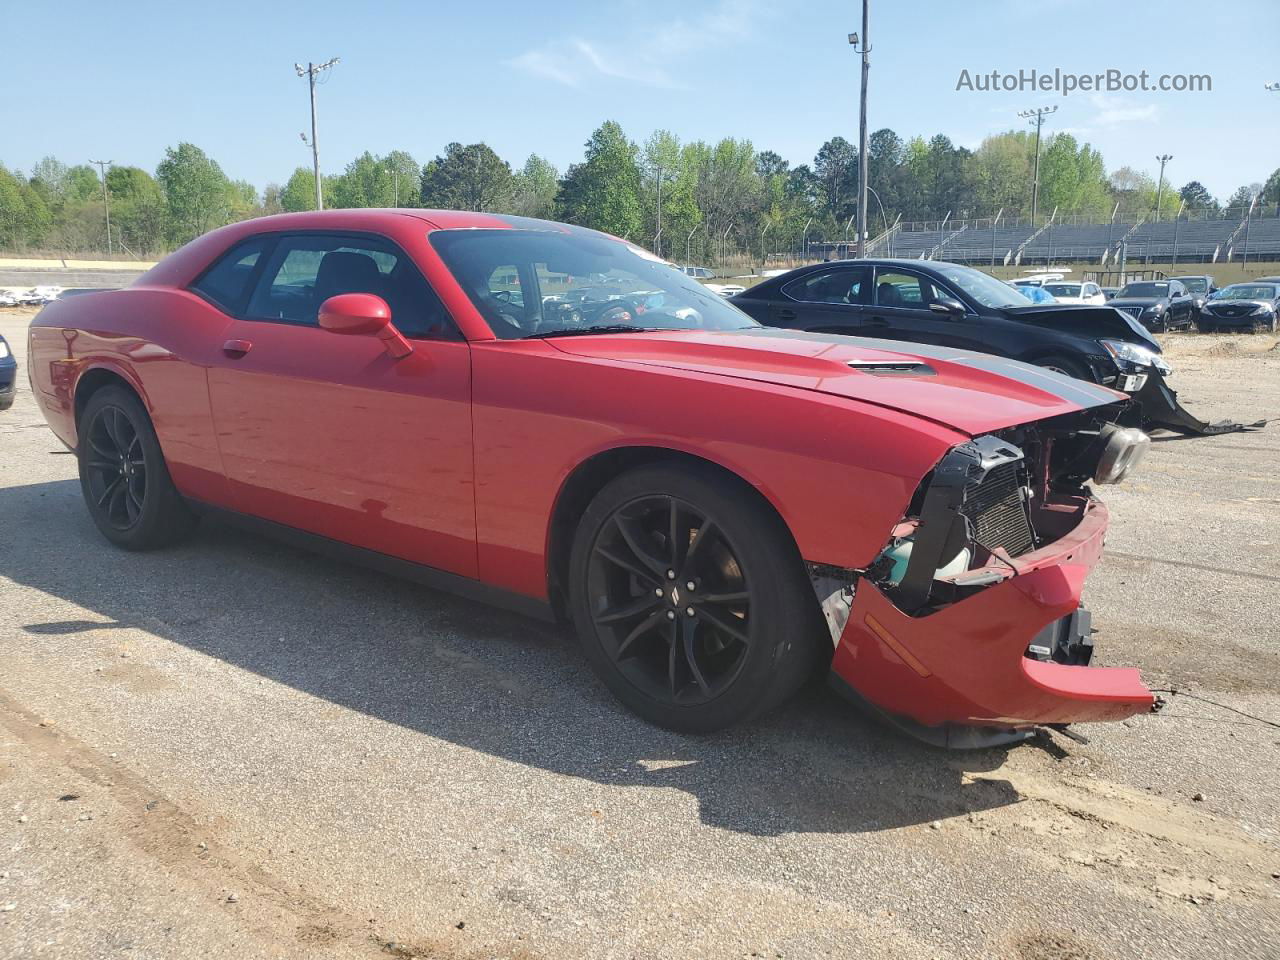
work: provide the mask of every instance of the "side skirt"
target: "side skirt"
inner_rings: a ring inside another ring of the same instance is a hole
[[[557,621],[550,602],[500,589],[473,579],[325,537],[272,521],[187,499],[188,504],[198,513],[313,553],[360,566],[444,592],[547,622]]]

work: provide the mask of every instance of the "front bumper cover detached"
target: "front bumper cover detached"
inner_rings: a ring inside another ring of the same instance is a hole
[[[1260,429],[1268,422],[1263,419],[1249,424],[1227,420],[1223,420],[1212,423],[1198,419],[1178,403],[1176,392],[1168,386],[1162,374],[1157,370],[1150,368],[1144,385],[1132,395],[1139,404],[1144,425],[1151,428],[1162,428],[1191,436],[1206,436]]]
[[[1075,665],[1027,656],[1028,649],[1045,636],[1070,632],[1054,625],[1078,617],[1084,580],[1099,558],[1109,516],[1102,502],[1090,499],[1080,523],[1063,538],[1008,562],[1012,574],[974,594],[920,617],[902,612],[870,579],[859,582],[831,665],[836,684],[916,737],[947,747],[984,746],[1021,739],[1036,726],[1119,720],[1153,710],[1156,700],[1135,669]]]

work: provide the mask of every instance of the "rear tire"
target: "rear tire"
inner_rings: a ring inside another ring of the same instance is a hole
[[[1035,365],[1078,379],[1093,382],[1094,378],[1083,364],[1071,358],[1060,355],[1053,355],[1035,360]]]
[[[148,550],[172,544],[189,534],[197,520],[172,483],[155,431],[146,410],[135,394],[120,386],[106,386],[91,395],[78,421],[79,440],[77,450],[82,491],[93,522],[109,541],[127,550]]]
[[[578,637],[594,670],[622,703],[651,723],[681,732],[706,733],[742,722],[783,702],[798,690],[821,663],[827,633],[802,560],[786,527],[747,485],[709,469],[680,463],[642,467],[614,479],[597,494],[578,524],[570,561],[570,608]]]

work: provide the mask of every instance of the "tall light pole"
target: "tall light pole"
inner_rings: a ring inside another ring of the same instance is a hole
[[[861,48],[858,50],[859,38],[857,33],[850,34],[848,40],[861,55],[861,76],[858,165],[859,195],[857,211],[858,231],[856,249],[856,256],[861,259],[865,254],[865,247],[867,227],[866,218],[869,166],[868,159],[867,110],[868,81],[870,64],[869,60],[870,46],[868,41],[869,33],[869,0],[862,0],[862,21]]]
[[[1160,222],[1161,212],[1161,206],[1165,166],[1168,161],[1172,159],[1172,155],[1165,154],[1155,157],[1160,164],[1160,170],[1157,194],[1156,222]]]
[[[1032,206],[1032,226],[1034,227],[1038,211],[1039,169],[1041,138],[1041,130],[1045,117],[1057,111],[1058,107],[1053,106],[1018,112],[1018,116],[1025,119],[1036,128],[1036,137],[1033,179]]]
[[[106,176],[106,169],[113,161],[105,161],[91,160],[88,162],[99,166],[102,181],[106,234],[106,243],[108,257],[111,253],[111,229],[109,211],[109,204],[107,183]]]
[[[295,62],[295,70],[299,77],[306,76],[309,81],[311,116],[311,135],[310,144],[313,154],[313,168],[314,172],[317,210],[323,210],[322,186],[319,161],[317,128],[316,89],[316,78],[319,73],[330,68],[340,62],[339,58],[335,57],[321,64],[308,63],[305,69],[299,64]],[[307,142],[305,133],[302,137],[304,143]]]

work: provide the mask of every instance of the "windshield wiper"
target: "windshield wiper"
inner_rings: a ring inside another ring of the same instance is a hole
[[[642,332],[651,332],[659,328],[646,327],[624,324],[598,324],[582,327],[566,328],[541,332],[528,335],[522,339],[534,339],[569,336]]]

